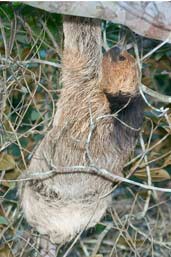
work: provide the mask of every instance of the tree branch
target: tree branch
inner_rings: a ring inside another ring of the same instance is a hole
[[[167,39],[171,43],[171,1],[162,2],[141,2],[143,1],[129,2],[121,1],[115,2],[113,1],[109,2],[107,1],[89,2],[90,1],[78,2],[75,1],[71,2],[55,1],[53,2],[26,2],[26,4],[54,13],[60,13],[62,14],[79,16],[97,18],[107,20],[124,25],[128,27],[135,32],[143,36],[151,38],[158,39],[163,41]]]

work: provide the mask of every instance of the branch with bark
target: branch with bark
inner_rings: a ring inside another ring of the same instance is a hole
[[[151,1],[143,2],[139,1],[133,2],[128,2],[122,1],[114,2],[102,1],[92,2],[86,1],[82,2],[76,1],[71,2],[57,1],[52,2],[26,2],[28,5],[45,10],[52,13],[59,13],[68,15],[72,15],[86,17],[96,18],[110,21],[116,23],[124,25],[128,27],[136,33],[146,37],[160,40],[165,41],[166,39],[171,43],[171,1],[162,2],[149,2]]]

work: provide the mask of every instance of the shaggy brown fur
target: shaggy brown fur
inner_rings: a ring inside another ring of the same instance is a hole
[[[45,172],[56,166],[57,171],[60,171],[59,167],[80,166],[92,164],[100,168],[105,168],[111,172],[121,176],[124,163],[128,158],[134,147],[137,134],[127,132],[132,129],[122,127],[122,134],[118,144],[117,134],[119,125],[111,115],[113,110],[111,97],[116,97],[115,109],[118,111],[123,105],[122,97],[124,94],[124,103],[130,99],[134,99],[137,94],[138,78],[137,66],[133,57],[126,53],[117,53],[116,48],[105,54],[102,64],[100,21],[91,19],[75,17],[64,17],[64,30],[65,40],[63,57],[62,76],[63,87],[60,98],[57,105],[57,110],[52,129],[43,140],[34,155],[28,170],[31,173]],[[78,173],[58,174],[52,176],[47,179],[28,182],[23,183],[23,189],[20,193],[22,206],[26,217],[29,223],[41,233],[49,235],[52,242],[59,243],[65,242],[72,239],[75,235],[86,228],[94,226],[101,218],[104,214],[110,202],[110,196],[101,199],[99,198],[111,189],[112,183],[99,176],[81,173],[78,168]],[[139,119],[142,120],[141,110],[136,111],[136,105],[140,103],[133,100],[131,109],[129,103],[125,109],[125,113],[122,112],[120,118],[126,122],[126,115],[129,114],[129,125],[132,126],[132,120],[130,116],[133,115],[135,120]],[[88,140],[91,132],[91,140]],[[91,131],[92,125],[95,128]],[[124,145],[124,151],[121,149]],[[120,96],[116,95],[120,92]]]

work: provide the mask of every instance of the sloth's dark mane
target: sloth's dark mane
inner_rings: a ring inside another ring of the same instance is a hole
[[[130,144],[132,144],[139,133],[139,127],[140,129],[143,121],[143,112],[144,102],[141,95],[139,94],[132,96],[127,94],[127,95],[120,93],[114,95],[106,93],[107,99],[108,99],[111,112],[111,114],[113,114],[118,113],[115,115],[118,115],[114,119],[115,130],[114,131],[114,136],[116,143],[122,150]],[[124,125],[124,123],[128,125],[128,126]]]

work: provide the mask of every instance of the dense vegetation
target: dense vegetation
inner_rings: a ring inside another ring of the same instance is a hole
[[[60,64],[63,40],[62,31],[62,15],[48,13],[20,3],[0,3],[0,112],[0,229],[0,256],[7,257],[40,256],[39,249],[40,237],[25,221],[19,205],[17,194],[17,178],[26,168],[29,163],[35,148],[50,127],[54,116],[57,101],[60,94]],[[171,250],[171,206],[170,193],[151,191],[125,183],[113,189],[113,204],[103,221],[94,228],[84,233],[71,250],[69,256],[127,256],[170,256]],[[146,184],[153,184],[158,187],[170,188],[171,160],[171,115],[169,98],[165,98],[165,103],[159,102],[156,98],[147,96],[147,100],[143,129],[134,155],[125,168],[125,176],[130,172],[134,173],[131,179]],[[169,44],[164,45],[152,54],[149,53],[161,42],[141,37],[130,31],[125,27],[107,22],[102,25],[103,36],[107,38],[107,42],[110,47],[125,37],[132,53],[135,55],[139,54],[140,60],[144,55],[149,54],[142,64],[142,83],[156,91],[166,95],[171,95],[171,48]],[[70,244],[59,248],[55,256],[64,256]]]

